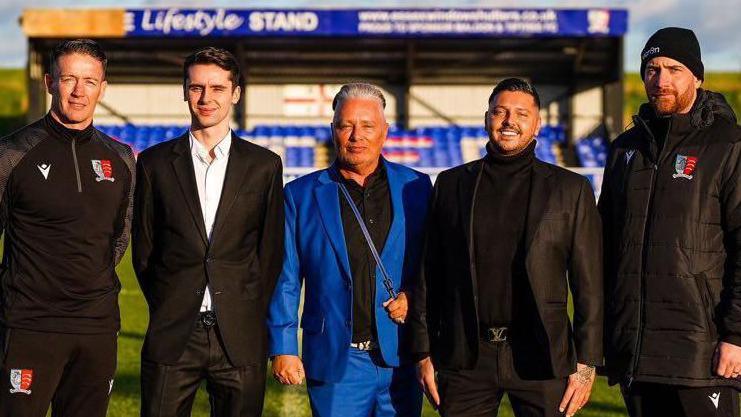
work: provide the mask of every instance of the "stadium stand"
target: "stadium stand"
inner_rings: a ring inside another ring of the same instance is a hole
[[[470,126],[445,126],[423,127],[407,130],[393,125],[389,131],[388,138],[383,151],[384,156],[391,161],[414,167],[435,168],[447,168],[477,159],[485,154],[485,145],[489,139],[483,128]],[[331,134],[329,126],[305,126],[259,125],[251,130],[235,130],[238,136],[270,149],[282,157],[286,168],[325,168],[331,161]],[[99,129],[110,136],[128,144],[137,152],[161,142],[177,137],[188,128],[181,125],[130,125],[98,125]],[[543,126],[537,139],[536,156],[546,162],[563,165],[561,149],[566,143],[565,128],[560,125]],[[588,147],[583,154],[578,152],[584,167],[599,161],[604,165],[603,151],[599,151],[596,139],[600,138],[581,140],[578,146]]]
[[[576,154],[582,167],[604,167],[606,163],[608,146],[608,142],[604,137],[598,136],[593,137],[588,137],[578,141],[575,145]]]

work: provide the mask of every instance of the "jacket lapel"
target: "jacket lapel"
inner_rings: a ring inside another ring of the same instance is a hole
[[[534,237],[540,225],[543,214],[547,207],[551,189],[550,182],[551,171],[548,166],[536,159],[533,168],[533,174],[531,178],[530,195],[526,223],[525,246],[526,252],[528,253]]]
[[[478,295],[477,272],[475,268],[475,252],[473,234],[473,222],[475,201],[483,170],[484,160],[482,159],[473,164],[469,165],[466,169],[464,175],[460,180],[458,191],[459,191],[459,204],[461,208],[461,226],[464,231],[468,249],[472,295],[474,302],[474,310],[476,317],[476,322],[479,322],[477,301]]]
[[[318,177],[318,185],[314,190],[314,197],[319,208],[319,215],[342,270],[347,278],[351,280],[349,261],[341,215],[339,200],[339,189],[335,180],[331,178],[329,170],[324,170]]]
[[[173,149],[175,155],[171,163],[173,168],[185,201],[193,218],[196,227],[203,241],[204,245],[208,246],[208,240],[206,234],[202,211],[200,205],[192,158],[189,143],[189,134],[185,132],[177,141]]]
[[[249,154],[243,146],[242,139],[237,136],[232,131],[231,144],[228,160],[222,191],[216,213],[210,241],[214,241],[214,237],[220,230],[228,217],[229,212],[233,205],[242,186],[249,167]]]
[[[469,258],[473,266],[475,257],[473,237],[473,223],[472,223],[475,199],[483,170],[483,159],[466,167],[465,174],[460,180],[458,189],[459,193],[459,203],[461,208],[461,225],[463,229],[468,247]],[[474,289],[476,278],[472,270],[472,278],[474,281]]]
[[[396,243],[405,230],[405,220],[403,194],[403,184],[396,172],[396,168],[382,159],[382,163],[384,163],[386,168],[392,208],[392,221],[386,241],[380,255],[385,267],[388,269],[390,265],[394,264],[391,259],[396,253]]]

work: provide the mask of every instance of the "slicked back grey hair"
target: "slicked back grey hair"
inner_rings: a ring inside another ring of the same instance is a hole
[[[379,101],[379,102],[384,110],[386,106],[386,101],[382,91],[376,86],[372,84],[359,82],[357,83],[349,83],[342,86],[339,92],[335,95],[332,106],[332,108],[335,112],[346,99],[356,98],[371,99]]]

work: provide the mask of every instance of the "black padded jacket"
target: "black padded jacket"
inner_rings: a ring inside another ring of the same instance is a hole
[[[665,137],[656,139],[650,126],[657,121],[654,111],[645,103],[633,119],[634,125],[612,143],[603,182],[599,205],[603,221],[605,244],[605,341],[607,373],[611,383],[629,384],[635,381],[694,386],[741,385],[736,381],[715,377],[712,364],[715,349],[720,339],[741,346],[741,189],[737,185],[741,169],[741,129],[722,95],[700,89],[690,112],[665,119],[667,128]]]

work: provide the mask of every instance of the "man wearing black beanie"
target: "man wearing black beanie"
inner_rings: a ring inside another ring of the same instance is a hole
[[[605,172],[599,206],[603,220],[605,251],[605,361],[610,384],[619,383],[631,417],[666,416],[679,417],[738,416],[741,367],[741,188],[736,186],[741,170],[741,130],[732,111],[722,95],[700,88],[705,74],[698,41],[692,30],[670,27],[659,30],[650,37],[641,54],[641,74],[648,100],[633,118],[634,125],[612,143]]]

